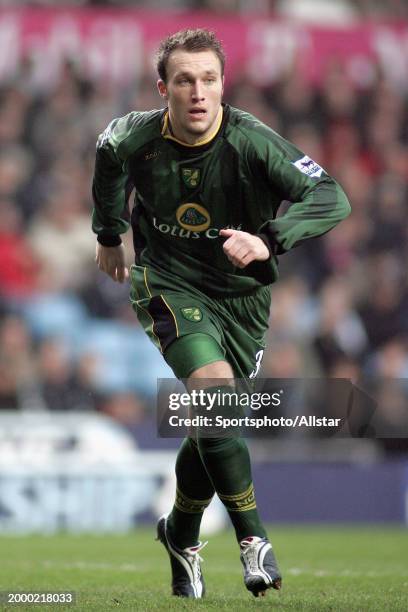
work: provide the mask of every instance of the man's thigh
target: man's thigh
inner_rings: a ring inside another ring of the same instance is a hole
[[[131,273],[132,279],[131,302],[141,324],[149,337],[162,353],[177,377],[186,379],[194,370],[219,360],[225,360],[230,364],[235,378],[245,378],[254,377],[258,372],[265,346],[263,340],[265,311],[267,322],[268,305],[261,302],[255,297],[220,300],[214,300],[193,288],[172,286],[163,276],[150,269],[132,266]],[[259,314],[263,314],[259,323]]]
[[[153,271],[138,267],[132,267],[132,284],[130,297],[132,305],[142,326],[149,337],[162,353],[166,353],[168,347],[176,341],[186,336],[198,334],[211,337],[220,347],[222,344],[222,330],[216,318],[209,308],[205,296],[201,296],[199,292],[182,288],[172,287],[164,283],[162,278]]]
[[[265,342],[269,319],[270,297],[268,288],[263,288],[256,293],[243,297],[229,298],[225,300],[217,300],[215,305],[218,312],[218,319],[223,329],[223,340],[226,351],[226,359],[233,368],[235,376],[243,379],[254,378],[258,375],[265,348]]]

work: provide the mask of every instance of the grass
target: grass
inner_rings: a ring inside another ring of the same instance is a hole
[[[284,578],[284,587],[280,593],[272,591],[263,599],[255,599],[243,586],[238,550],[231,532],[211,537],[210,542],[203,552],[204,562],[203,569],[206,579],[208,596],[203,600],[185,600],[169,596],[170,573],[166,555],[161,545],[153,541],[154,529],[139,529],[127,536],[108,535],[104,536],[0,536],[0,591],[76,591],[76,606],[52,605],[0,605],[0,610],[67,610],[72,612],[118,610],[140,611],[207,610],[236,612],[256,610],[357,612],[364,611],[406,611],[408,607],[408,531],[401,528],[369,527],[283,527],[273,526],[269,530]]]

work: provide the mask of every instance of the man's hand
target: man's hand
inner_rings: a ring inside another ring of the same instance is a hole
[[[129,277],[128,269],[125,265],[125,249],[123,244],[112,247],[106,247],[97,242],[96,245],[96,251],[95,260],[99,269],[107,274],[115,281],[122,283]]]
[[[230,261],[236,266],[240,268],[244,268],[253,261],[266,261],[270,256],[269,250],[262,239],[246,232],[232,229],[221,229],[220,236],[227,238],[223,246],[223,250]]]

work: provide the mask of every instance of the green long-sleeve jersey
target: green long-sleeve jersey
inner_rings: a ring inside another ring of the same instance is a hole
[[[326,233],[350,213],[350,205],[341,187],[315,162],[252,115],[223,104],[223,119],[217,134],[209,141],[196,146],[180,142],[167,132],[167,109],[131,113],[119,119],[114,119],[98,139],[93,188],[93,229],[102,245],[113,246],[120,243],[120,234],[127,231],[131,222],[138,263],[158,268],[176,279],[181,278],[211,295],[233,296],[249,292],[260,286],[274,282],[278,276],[277,256],[308,239]],[[251,263],[243,269],[236,268],[227,258],[222,248],[225,240],[218,233],[223,228],[233,228],[259,235],[269,247],[271,256],[268,261]],[[129,193],[135,188],[134,206],[130,217],[128,206]],[[284,215],[279,216],[278,210],[282,201],[291,202]]]

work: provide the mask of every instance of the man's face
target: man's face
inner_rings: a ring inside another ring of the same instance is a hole
[[[170,54],[167,65],[167,82],[158,81],[159,94],[168,101],[170,124],[175,137],[190,144],[194,144],[210,135],[215,128],[219,117],[221,101],[223,92],[223,78],[221,74],[221,64],[216,54],[210,50],[191,52],[177,49]]]

